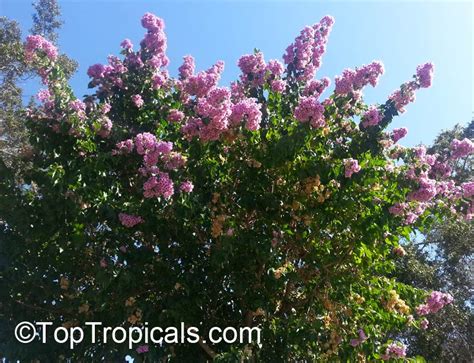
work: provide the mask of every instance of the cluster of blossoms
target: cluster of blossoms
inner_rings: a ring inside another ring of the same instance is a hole
[[[118,217],[122,225],[128,228],[131,228],[138,224],[142,223],[144,222],[143,218],[139,216],[131,215],[123,213],[119,213]]]
[[[124,77],[130,70],[147,68],[153,75],[151,81],[152,88],[160,88],[165,85],[169,76],[166,70],[160,69],[167,66],[170,60],[166,57],[167,40],[164,31],[164,21],[149,12],[142,17],[142,26],[148,30],[140,44],[142,48],[136,52],[133,51],[133,45],[129,39],[125,39],[121,44],[125,58],[122,62],[117,56],[108,56],[108,65],[98,64],[91,65],[87,72],[88,76],[92,78],[91,85],[99,87],[97,94],[104,96],[111,95],[116,88],[120,89],[124,89]],[[139,108],[144,104],[139,100],[140,95],[134,95],[133,102]]]
[[[244,121],[247,130],[254,131],[259,129],[262,116],[260,109],[261,105],[256,102],[258,101],[254,98],[248,98],[243,100],[232,106],[232,112],[230,117],[231,125],[236,126]]]
[[[448,293],[444,293],[437,291],[433,291],[430,295],[426,300],[425,304],[422,304],[417,307],[416,310],[419,315],[427,315],[431,313],[436,313],[445,306],[453,302],[453,297]]]
[[[361,167],[359,165],[357,160],[350,158],[344,160],[345,173],[345,177],[347,178],[351,178],[354,173],[358,173],[361,169]]]
[[[472,199],[473,193],[472,188],[472,182],[466,182],[457,187],[453,180],[449,180],[452,170],[448,164],[448,160],[442,158],[437,154],[433,155],[427,154],[425,146],[419,146],[411,149],[413,158],[408,165],[405,175],[407,181],[413,182],[414,190],[407,194],[406,201],[396,203],[389,208],[389,212],[394,215],[404,217],[404,224],[413,224],[425,211],[429,207],[441,202],[435,200],[436,196],[446,197],[453,202],[462,198],[471,199],[469,208],[463,215],[466,220],[472,219]],[[460,141],[455,139],[451,144],[451,153],[450,158],[455,160],[472,154],[474,151],[473,143],[467,139]],[[400,151],[395,147],[393,157],[400,157]],[[400,134],[400,131],[394,130],[393,135]],[[451,213],[457,213],[455,209],[451,208]],[[405,135],[405,130],[401,132]]]
[[[401,128],[397,128],[392,131],[392,135],[391,137],[394,143],[396,143],[397,142],[408,134],[408,132],[407,128],[403,127]]]
[[[289,72],[294,74],[298,80],[307,81],[311,80],[321,65],[321,60],[326,49],[326,45],[330,31],[334,23],[334,18],[326,15],[320,22],[310,27],[308,26],[304,28],[294,42],[287,47],[286,52],[283,57],[285,63]]]
[[[366,128],[370,126],[377,126],[382,119],[382,116],[379,111],[376,107],[373,106],[369,108],[369,109],[364,115],[362,119],[362,126]]]
[[[398,359],[406,357],[406,349],[407,349],[406,345],[400,342],[393,342],[387,346],[385,353],[380,357],[384,360],[397,359]]]
[[[469,155],[473,153],[474,153],[474,143],[470,140],[466,138],[462,139],[464,140],[459,140],[455,139],[451,142],[450,147],[452,152],[451,157],[454,159],[458,159]]]
[[[324,106],[318,101],[316,97],[311,96],[309,97],[302,97],[298,105],[295,109],[294,113],[294,117],[299,121],[304,123],[309,122],[312,127],[315,128],[324,127],[326,124],[324,117]]]
[[[180,75],[180,79],[177,85],[182,93],[181,97],[185,103],[189,101],[189,97],[194,96],[200,98],[207,96],[210,91],[217,86],[224,68],[224,62],[220,61],[205,71],[201,71],[195,75],[193,74],[195,68],[193,56],[185,56],[183,65],[179,69]]]
[[[341,76],[335,76],[335,94],[342,95],[352,94],[358,98],[360,90],[364,87],[369,84],[373,87],[377,85],[379,77],[384,73],[384,68],[382,63],[378,61],[373,61],[372,63],[368,64],[354,70],[352,69],[345,69]]]
[[[25,51],[25,59],[28,61],[33,61],[35,56],[36,52],[40,51],[44,53],[49,60],[54,61],[58,58],[58,52],[56,47],[50,42],[41,36],[39,35],[30,35],[26,38]]]
[[[128,139],[117,143],[115,148],[112,152],[113,155],[118,155],[129,154],[135,149],[138,155],[143,156],[143,166],[138,170],[142,175],[149,178],[143,183],[143,194],[145,198],[161,197],[168,199],[175,193],[175,189],[173,181],[167,171],[176,170],[185,166],[186,159],[179,153],[173,151],[173,143],[160,140],[157,140],[155,135],[145,132],[136,135],[134,139]],[[193,189],[193,184],[189,181],[185,181],[180,185],[180,190],[189,194]],[[167,172],[159,169],[158,162],[162,168]]]
[[[402,85],[399,90],[397,90],[388,97],[393,103],[396,109],[401,113],[405,112],[404,107],[411,103],[415,101],[415,91],[421,88],[427,88],[431,86],[434,71],[434,67],[432,63],[427,63],[418,66],[415,78],[416,80],[407,82]]]
[[[286,82],[280,78],[284,71],[284,66],[280,61],[273,59],[266,64],[263,53],[257,51],[256,53],[243,55],[238,61],[238,66],[242,73],[240,77],[240,83],[234,83],[236,87],[240,87],[240,91],[249,88],[262,86],[266,83],[268,83],[273,91],[279,93],[283,92],[286,86]]]

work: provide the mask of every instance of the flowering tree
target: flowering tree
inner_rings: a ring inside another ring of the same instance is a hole
[[[384,70],[380,61],[345,71],[335,79],[335,92],[321,100],[331,81],[327,78],[315,79],[334,20],[328,15],[315,25],[304,28],[282,57],[284,61],[266,60],[261,52],[242,56],[237,62],[242,74],[229,88],[217,86],[224,67],[222,62],[196,74],[193,57],[185,56],[176,79],[167,73],[166,40],[163,21],[150,13],[141,18],[146,33],[137,51],[129,40],[122,41],[122,57],[109,56],[108,65],[96,64],[87,70],[94,93],[83,100],[75,98],[57,61],[57,48],[40,36],[27,37],[24,57],[35,66],[47,88],[37,95],[42,105],[27,111],[32,147],[29,158],[34,167],[24,175],[20,187],[2,165],[1,213],[4,241],[2,251],[12,257],[2,273],[3,322],[12,329],[21,320],[51,321],[68,327],[98,320],[110,326],[177,326],[181,324],[198,327],[203,334],[214,326],[257,326],[262,328],[262,344],[207,344],[202,338],[198,344],[180,344],[176,341],[132,347],[113,343],[81,344],[71,350],[66,346],[33,342],[25,352],[9,337],[2,337],[6,351],[17,357],[103,357],[108,360],[129,354],[150,360],[191,361],[211,359],[227,361],[252,357],[261,361],[405,359],[405,343],[389,339],[408,327],[424,329],[430,316],[453,301],[450,293],[424,291],[398,281],[392,275],[396,259],[405,253],[398,240],[446,215],[472,219],[474,182],[454,184],[448,162],[474,152],[471,140],[453,140],[448,155],[429,154],[424,147],[405,148],[396,143],[407,134],[406,128],[385,131],[391,120],[415,100],[415,92],[432,84],[433,64],[420,64],[413,79],[403,84],[383,104],[367,105],[362,99],[365,86],[375,87]]]

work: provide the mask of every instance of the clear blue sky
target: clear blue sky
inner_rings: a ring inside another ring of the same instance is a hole
[[[107,54],[118,54],[120,41],[129,37],[137,46],[144,33],[139,21],[144,12],[153,12],[165,20],[168,39],[168,52],[171,62],[169,67],[171,74],[176,74],[183,55],[191,54],[196,58],[197,70],[206,68],[221,58],[227,66],[220,84],[225,85],[238,76],[237,61],[240,55],[251,52],[256,47],[262,50],[266,59],[281,58],[285,48],[305,25],[313,24],[326,14],[334,16],[336,20],[318,77],[328,76],[332,79],[347,67],[354,67],[378,59],[384,63],[386,72],[376,89],[367,88],[365,93],[367,102],[384,102],[389,94],[413,74],[417,65],[427,61],[435,62],[436,70],[433,88],[418,91],[416,102],[408,106],[406,113],[395,120],[392,127],[408,126],[409,134],[403,144],[430,143],[439,131],[450,127],[456,123],[466,123],[471,120],[473,111],[473,4],[469,2],[417,2],[303,1],[159,1],[81,1],[59,0],[65,24],[60,33],[60,49],[79,62],[80,68],[71,83],[78,96],[88,93],[86,70],[89,65],[100,62],[105,63]],[[30,28],[32,9],[29,0],[0,0],[0,14],[18,20],[25,32]]]

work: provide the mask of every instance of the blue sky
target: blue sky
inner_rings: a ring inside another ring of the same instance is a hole
[[[408,106],[407,112],[395,120],[391,127],[407,126],[410,131],[403,144],[431,143],[439,131],[450,127],[457,123],[467,123],[472,119],[474,102],[473,89],[473,4],[469,2],[443,2],[401,1],[395,2],[325,1],[159,1],[81,1],[59,0],[65,24],[60,32],[60,49],[79,62],[80,68],[70,83],[78,96],[88,93],[86,71],[89,65],[100,62],[105,63],[107,55],[119,53],[119,42],[128,37],[137,45],[145,33],[139,21],[144,12],[153,12],[165,20],[168,39],[168,55],[171,61],[169,68],[171,74],[176,74],[183,55],[191,54],[195,57],[198,70],[206,68],[220,59],[225,61],[226,67],[221,85],[226,85],[238,76],[237,61],[240,55],[252,52],[256,47],[263,51],[266,59],[281,58],[285,48],[305,25],[313,24],[326,14],[334,16],[336,20],[318,77],[328,76],[332,79],[348,67],[352,68],[376,60],[382,60],[386,71],[377,88],[366,88],[366,101],[383,103],[391,92],[412,76],[418,64],[428,61],[435,63],[436,73],[432,88],[420,90],[415,103]],[[31,0],[0,0],[0,14],[18,20],[26,34],[31,25]],[[28,84],[27,93],[34,94],[39,86]]]

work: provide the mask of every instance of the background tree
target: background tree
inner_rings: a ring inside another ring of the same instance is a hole
[[[27,166],[21,158],[28,155],[29,151],[27,130],[25,124],[25,119],[23,111],[26,96],[22,88],[25,81],[33,79],[37,76],[31,66],[25,62],[21,30],[18,23],[5,17],[0,17],[0,140],[0,158],[9,165],[15,165],[14,170],[20,171]],[[60,17],[60,9],[56,0],[39,0],[33,4],[35,11],[33,15],[33,25],[30,33],[41,35],[55,44],[58,40],[58,32],[62,24]],[[65,77],[69,78],[75,71],[78,64],[62,53],[57,61],[64,66]],[[30,97],[30,104],[35,101]]]
[[[472,349],[474,345],[474,318],[473,311],[474,267],[473,262],[474,244],[474,229],[471,221],[463,222],[456,220],[446,219],[435,224],[426,231],[422,239],[418,238],[410,241],[407,246],[407,255],[397,264],[397,273],[403,281],[424,289],[444,290],[449,291],[454,297],[454,303],[448,308],[429,319],[429,326],[426,332],[412,330],[406,337],[409,343],[409,349],[412,354],[418,354],[424,356],[429,362],[474,362],[474,353]],[[468,138],[474,140],[474,120],[465,126],[457,125],[450,130],[443,131],[436,139],[428,152],[444,155],[449,153],[451,140]],[[469,181],[473,178],[474,168],[474,159],[472,155],[456,160],[451,160],[450,166],[454,169],[454,179],[460,183]]]

